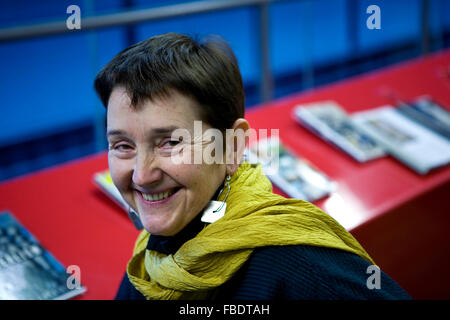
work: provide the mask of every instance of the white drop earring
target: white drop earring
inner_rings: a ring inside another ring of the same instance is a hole
[[[225,188],[227,188],[227,192],[223,201],[219,201],[215,200],[210,201],[207,206],[204,210],[202,216],[201,221],[207,223],[212,223],[218,220],[224,216],[226,211],[226,201],[228,197],[231,187],[229,181],[231,180],[231,176],[227,175],[224,186],[225,187],[221,189],[217,198],[219,198]]]

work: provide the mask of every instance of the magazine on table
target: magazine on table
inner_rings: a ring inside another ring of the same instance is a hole
[[[121,195],[119,191],[113,182],[110,173],[109,169],[104,170],[94,174],[94,181],[97,186],[111,199],[122,208],[127,212],[129,218],[136,228],[138,230],[142,230],[143,226],[139,218],[139,216],[126,202]]]
[[[288,195],[293,198],[301,199],[307,201],[315,201],[328,195],[336,188],[336,183],[330,179],[320,170],[304,158],[297,155],[282,144],[278,138],[270,138],[266,139],[261,139],[251,144],[246,151],[246,157],[249,162],[254,163],[261,163],[264,172],[273,183]]]
[[[69,299],[85,292],[86,288],[79,283],[79,279],[74,280],[74,275],[68,273],[61,263],[45,248],[38,241],[10,212],[0,212],[0,300],[56,300]]]
[[[449,140],[450,140],[450,115],[449,108],[446,108],[436,102],[429,96],[422,96],[409,103],[402,103],[397,110],[406,116]]]
[[[397,108],[390,106],[385,106],[353,114],[352,119],[357,127],[364,132],[369,135],[383,147],[387,152],[419,173],[424,174],[435,168],[446,165],[450,162],[450,141],[443,136],[429,129],[425,126],[407,116]]]
[[[118,205],[128,212],[129,207],[114,184],[111,177],[109,169],[104,170],[94,174],[94,181],[99,188]]]
[[[321,137],[321,138],[342,150],[360,162],[364,162],[384,156],[385,152],[373,139],[355,127],[348,115],[340,105],[333,101],[324,101],[320,102],[304,104],[296,106],[293,112],[294,119],[311,131]]]

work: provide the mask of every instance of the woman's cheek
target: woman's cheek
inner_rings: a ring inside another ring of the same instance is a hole
[[[189,165],[193,163],[195,158],[194,155],[195,155],[193,146],[187,144],[183,144],[171,150],[170,155],[165,157],[166,158],[169,165]]]
[[[122,159],[119,159],[113,156],[109,156],[108,158],[110,174],[113,182],[119,190],[123,190],[123,189],[132,182],[128,180],[130,180],[132,175],[132,168],[130,168],[130,162]]]

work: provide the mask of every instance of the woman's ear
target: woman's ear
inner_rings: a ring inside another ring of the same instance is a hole
[[[242,160],[245,149],[249,141],[250,127],[249,123],[243,118],[238,118],[234,123],[231,129],[226,129],[226,160],[227,174],[232,175],[238,168]]]

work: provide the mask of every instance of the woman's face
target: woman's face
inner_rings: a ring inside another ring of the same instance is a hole
[[[202,143],[202,137],[194,135],[194,121],[199,119],[198,108],[193,100],[174,91],[167,98],[144,102],[138,109],[130,107],[130,99],[124,88],[118,86],[112,91],[107,110],[107,134],[109,145],[108,161],[111,174],[114,183],[127,203],[138,213],[145,229],[152,234],[170,236],[179,232],[204,208],[224,180],[226,172],[226,165],[214,163],[187,164],[174,162],[171,156],[174,152],[185,155],[191,152],[188,142],[170,139],[174,129],[187,129],[196,143]],[[211,127],[203,122],[202,126],[203,132]]]

